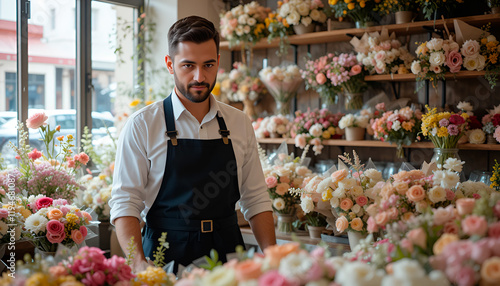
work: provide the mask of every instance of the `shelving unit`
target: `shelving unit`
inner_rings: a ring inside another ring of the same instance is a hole
[[[405,82],[410,82],[416,80],[416,75],[409,73],[411,74],[403,74],[375,75],[365,76],[365,81],[382,81]],[[480,77],[484,77],[485,73],[484,71],[461,71],[457,73],[445,73],[445,79],[467,79]]]
[[[445,23],[450,31],[454,30],[453,19],[444,19],[446,20],[427,21],[423,21],[401,24],[395,24],[370,27],[362,29],[355,28],[311,33],[300,35],[294,35],[289,37],[290,44],[295,45],[305,45],[338,42],[348,41],[354,36],[360,37],[366,32],[378,32],[385,28],[389,30],[389,33],[395,32],[399,36],[429,32],[429,28],[443,29]],[[461,20],[471,25],[478,27],[490,23],[493,25],[500,24],[500,14],[488,14],[486,15],[481,15],[457,18],[457,20]],[[252,49],[260,49],[275,48],[279,46],[279,40],[275,40],[270,43],[265,39],[261,39]],[[222,41],[219,47],[223,50],[240,50],[241,47],[237,46],[230,48],[228,41]]]
[[[322,143],[325,146],[355,147],[365,147],[388,148],[396,148],[396,145],[385,142],[373,140],[350,141],[344,140],[323,140]],[[500,151],[500,144],[475,144],[467,143],[465,144],[459,144],[457,149],[464,150],[472,150],[495,151]],[[294,145],[295,143],[294,139],[288,138],[267,138],[265,139],[257,139],[258,143],[267,144],[280,144],[285,140],[287,144]],[[433,149],[434,147],[433,142],[418,142],[412,144],[408,146],[404,146],[404,148],[421,149]]]

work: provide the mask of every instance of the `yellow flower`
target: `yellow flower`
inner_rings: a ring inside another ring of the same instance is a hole
[[[402,123],[402,125],[403,129],[407,131],[411,131],[412,127],[413,129],[414,124],[411,122],[406,122],[406,121]]]
[[[443,126],[439,128],[437,134],[438,137],[447,137],[448,135],[448,131],[446,127]]]
[[[74,138],[72,134],[68,134],[70,135],[67,135],[68,140],[73,140],[73,138]]]
[[[338,0],[330,0],[328,1],[330,6],[331,4],[332,6],[337,4],[338,2]]]
[[[173,285],[173,282],[169,279],[170,277],[169,276],[162,268],[149,266],[145,271],[138,273],[133,285]]]
[[[461,116],[464,120],[467,120],[469,117],[470,116],[466,113],[462,113]]]
[[[324,131],[322,135],[323,138],[325,139],[329,139],[331,137],[331,133],[327,131]]]
[[[328,201],[333,197],[330,188],[328,189],[327,190],[322,192],[322,201]]]
[[[100,180],[105,180],[106,179],[106,175],[102,174],[100,174],[99,177]]]
[[[348,7],[349,10],[351,10],[355,9],[355,3],[349,3],[347,7]]]
[[[34,273],[27,281],[26,279],[25,285],[28,286],[50,286],[49,280],[48,276],[42,273]]]
[[[336,129],[332,126],[330,126],[327,130],[332,136],[336,134]]]
[[[216,82],[216,83],[212,91],[212,94],[215,96],[220,96],[220,92],[221,86],[220,82]]]
[[[240,87],[240,91],[243,93],[247,94],[250,90],[249,86],[247,85],[243,85]]]
[[[70,213],[66,214],[66,217],[65,217],[69,224],[70,223],[78,223],[80,221],[77,215],[76,215],[72,213]]]
[[[486,45],[488,43],[487,38],[483,38],[485,37],[481,38],[481,43],[482,45]]]
[[[138,99],[133,100],[132,102],[130,102],[129,106],[132,107],[134,107],[138,105],[141,101]]]

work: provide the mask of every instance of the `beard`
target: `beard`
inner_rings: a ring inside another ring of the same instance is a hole
[[[189,83],[186,87],[179,81],[177,77],[174,72],[174,79],[175,85],[180,93],[186,98],[190,101],[194,103],[199,103],[204,101],[208,98],[216,84],[216,80],[211,84],[210,84],[206,82],[198,82],[194,81]],[[208,89],[205,91],[197,91],[194,93],[189,92],[189,89],[195,86],[204,86]]]

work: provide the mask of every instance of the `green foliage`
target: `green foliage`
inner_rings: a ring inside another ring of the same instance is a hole
[[[317,212],[314,211],[306,214],[305,213],[305,217],[307,221],[307,225],[309,226],[320,227],[325,226],[327,225],[326,218],[325,216]]]
[[[155,259],[153,264],[157,267],[161,267],[165,266],[165,261],[164,263],[165,257],[165,250],[169,248],[169,244],[166,240],[167,234],[167,232],[162,232],[161,237],[157,240],[159,241],[159,245],[153,255]]]
[[[200,267],[210,271],[217,267],[222,265],[222,263],[223,262],[219,261],[219,256],[216,250],[214,249],[213,248],[210,252],[210,257],[206,256],[203,258],[205,258],[207,263],[200,266]]]

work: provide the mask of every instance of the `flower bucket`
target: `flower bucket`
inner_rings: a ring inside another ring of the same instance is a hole
[[[367,235],[362,234],[361,232],[353,231],[349,231],[348,230],[347,235],[348,233],[349,245],[352,252],[354,249],[359,243],[361,239],[365,239]]]
[[[399,12],[395,12],[395,18],[396,24],[400,24],[409,23],[412,21],[413,16],[413,12],[411,11],[397,11]]]
[[[307,225],[307,226],[309,233],[310,238],[315,239],[321,239],[321,235],[322,233],[326,228],[327,227],[321,226],[313,226]]]
[[[295,25],[293,26],[294,32],[298,35],[306,34],[307,33],[311,33],[315,31],[315,25],[316,24],[312,23],[307,26],[303,25],[304,24]]]
[[[497,144],[497,142],[493,135],[494,134],[488,134],[487,137],[487,144]]]
[[[351,141],[364,140],[365,130],[365,128],[357,127],[348,127],[344,130],[346,130],[345,136],[347,141]]]

